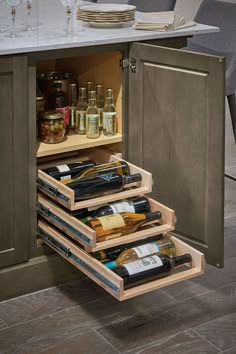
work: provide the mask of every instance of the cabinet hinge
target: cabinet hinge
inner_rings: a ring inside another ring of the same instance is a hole
[[[129,59],[126,58],[121,60],[121,66],[123,69],[127,68],[131,68],[130,69],[132,73],[136,73],[136,58],[134,57],[132,57]]]

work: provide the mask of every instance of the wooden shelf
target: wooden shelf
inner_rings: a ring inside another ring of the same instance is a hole
[[[37,157],[42,157],[62,153],[78,150],[99,146],[110,144],[117,143],[122,141],[122,135],[118,133],[114,136],[110,137],[104,136],[102,133],[99,138],[93,139],[88,139],[85,135],[71,134],[65,137],[61,143],[55,144],[46,144],[39,141],[38,138],[37,145]]]

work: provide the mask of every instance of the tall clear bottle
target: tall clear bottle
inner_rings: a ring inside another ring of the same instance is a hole
[[[80,135],[85,135],[86,133],[86,119],[87,103],[86,88],[83,87],[79,89],[79,93],[78,104],[76,111],[76,128],[75,126],[76,133],[78,133]]]
[[[87,138],[92,139],[98,138],[100,134],[99,129],[99,113],[96,104],[96,92],[94,91],[90,91],[90,96],[87,110],[86,115],[86,134]]]
[[[87,103],[88,103],[90,96],[90,91],[94,91],[95,89],[95,85],[92,81],[88,81],[86,85],[87,91]]]
[[[105,136],[112,136],[116,135],[116,123],[117,125],[116,118],[116,109],[115,109],[113,97],[106,97],[105,100],[105,105],[103,109],[103,132]]]
[[[96,98],[97,106],[99,113],[99,130],[102,131],[103,129],[103,114],[104,102],[103,89],[102,85],[98,84],[97,86],[96,84]]]
[[[76,125],[76,111],[78,98],[77,95],[77,84],[75,83],[73,83],[69,85],[69,102],[70,114],[69,129],[74,130]]]

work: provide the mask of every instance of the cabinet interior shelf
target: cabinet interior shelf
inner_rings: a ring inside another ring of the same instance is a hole
[[[122,136],[119,132],[115,136],[109,137],[102,134],[99,138],[93,139],[89,139],[84,135],[80,135],[71,133],[67,136],[64,139],[61,143],[55,144],[48,144],[42,143],[38,138],[37,143],[37,157],[42,157],[62,153],[78,150],[85,149],[98,146],[110,144],[117,143],[122,141]]]

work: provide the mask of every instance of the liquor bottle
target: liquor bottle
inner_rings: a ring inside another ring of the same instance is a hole
[[[95,230],[97,242],[116,238],[134,232],[138,229],[143,225],[148,222],[161,219],[162,215],[160,211],[151,212],[144,214],[138,214],[126,212],[100,217],[88,221],[88,225]]]
[[[88,168],[92,167],[96,165],[96,163],[90,160],[85,160],[87,161],[82,161],[80,162],[67,164],[61,165],[56,166],[45,169],[42,170],[49,175],[57,180],[69,180],[79,173]]]
[[[141,174],[136,174],[128,176],[124,176],[117,173],[111,173],[109,174],[103,175],[95,177],[87,178],[80,179],[79,181],[68,184],[68,186],[74,190],[75,194],[75,199],[76,201],[89,199],[119,192],[123,190],[126,184],[129,184],[143,180]]]
[[[78,105],[76,109],[76,124],[75,131],[80,135],[85,135],[86,133],[86,119],[87,103],[86,88],[82,87],[80,89],[79,87],[79,92]]]
[[[136,285],[149,281],[170,275],[174,267],[187,263],[191,262],[192,259],[190,254],[186,254],[178,256],[171,258],[170,256],[161,254],[158,256],[154,255],[149,257],[144,258],[124,265],[123,266],[119,266],[113,269],[114,272],[124,279],[125,288]]]
[[[96,98],[97,106],[99,114],[99,130],[102,131],[103,129],[103,112],[104,104],[103,89],[102,85],[98,84],[97,86],[96,84]]]
[[[83,178],[87,178],[99,176],[100,175],[107,174],[115,172],[121,175],[130,175],[130,171],[129,166],[126,161],[122,160],[118,161],[115,161],[103,164],[99,164],[90,168],[87,168],[87,169],[80,172],[76,175],[70,180],[67,180],[63,183],[68,184],[74,182],[76,182]]]
[[[104,264],[108,268],[112,269],[118,266],[122,266],[123,265],[149,256],[162,254],[166,254],[172,257],[175,256],[175,246],[173,242],[169,238],[165,237],[164,239],[155,241],[150,243],[146,243],[142,245],[130,248],[123,251],[118,257],[115,261],[108,262]]]
[[[105,105],[103,111],[103,123],[104,127],[103,132],[105,136],[112,136],[116,135],[116,127],[117,123],[116,116],[116,110],[114,105],[113,98],[109,98],[109,97],[105,99]]]
[[[163,234],[159,234],[161,235],[153,236],[149,237],[144,240],[139,240],[128,244],[122,245],[108,249],[103,250],[92,253],[91,254],[92,256],[98,260],[103,261],[108,261],[108,260],[112,261],[117,259],[117,258],[121,253],[122,252],[130,248],[139,246],[144,244],[144,242],[146,243],[155,241],[160,240],[164,238]]]
[[[69,128],[72,130],[76,129],[75,128],[76,119],[76,115],[77,99],[78,101],[77,94],[77,84],[73,83],[69,85],[69,105],[70,113]]]
[[[99,137],[100,136],[99,127],[99,113],[96,104],[96,92],[94,91],[90,91],[90,96],[88,106],[86,113],[86,137],[90,139],[94,139]]]
[[[62,113],[63,114],[63,118],[65,122],[66,126],[66,135],[69,131],[69,112],[68,99],[67,95],[62,89],[62,81],[60,81],[56,80],[55,82],[54,80],[54,86],[55,92],[51,93],[48,98],[48,105],[50,110],[55,110]]]
[[[150,210],[150,205],[148,199],[145,197],[136,197],[132,199],[127,199],[123,200],[103,206],[102,206],[94,211],[93,216],[94,218],[102,216],[114,214],[124,212],[140,213],[145,212],[149,212]]]

